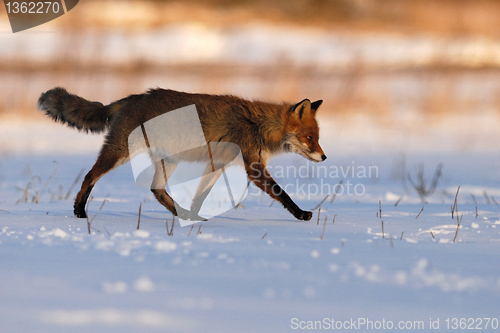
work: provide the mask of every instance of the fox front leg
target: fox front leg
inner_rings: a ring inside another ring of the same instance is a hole
[[[312,212],[303,210],[298,207],[289,196],[276,182],[268,172],[264,165],[256,162],[246,166],[246,169],[249,179],[256,185],[274,199],[280,202],[288,211],[294,215],[297,219],[307,221],[312,218]]]

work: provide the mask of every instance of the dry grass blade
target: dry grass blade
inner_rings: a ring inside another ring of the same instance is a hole
[[[31,182],[28,182],[27,186],[26,187],[23,191],[23,196],[21,198],[16,201],[16,205],[20,203],[26,203],[28,199],[29,191],[30,185],[31,187]]]
[[[434,192],[437,186],[439,179],[442,175],[442,172],[443,164],[440,163],[436,168],[434,176],[430,186],[428,190],[429,194],[435,193]]]
[[[477,220],[478,216],[478,209],[476,205],[475,209],[476,211],[475,217]]]
[[[455,197],[454,204],[451,209],[452,220],[454,217],[454,211],[456,210],[458,214],[457,200],[459,191],[460,190],[460,186],[458,186],[457,191]],[[457,214],[457,219],[458,217],[458,216]]]
[[[236,205],[235,209],[238,209],[239,207],[244,208],[246,207],[241,203],[243,201],[245,194],[247,194],[248,189],[250,185],[251,180],[248,180],[247,183],[247,185],[240,198],[237,205]]]
[[[192,231],[194,227],[194,223],[193,223],[188,233],[187,237],[189,237],[191,232],[192,232]]]
[[[323,240],[325,233],[327,220],[328,216],[326,216],[324,220],[324,224],[322,233],[320,237],[321,240]]]
[[[424,205],[421,210],[415,218],[416,219],[420,216],[424,209]]]
[[[138,231],[140,227],[141,213],[142,207],[142,203],[140,203],[138,217],[137,229]]]
[[[88,208],[91,201],[93,201],[93,197],[91,196],[89,200],[87,202],[85,209],[86,216],[87,222],[88,232],[90,236],[91,233],[91,224],[93,220],[89,220],[88,213]],[[95,216],[94,217],[95,219]]]
[[[319,221],[321,210],[321,204],[319,207],[317,221],[317,225],[319,225]]]
[[[317,209],[325,202],[329,195],[326,195],[324,199],[317,205],[313,208],[310,210],[313,211]]]
[[[173,216],[172,222],[170,230],[169,231],[168,220],[166,220],[166,224],[167,234],[169,236],[173,236],[174,225],[175,221],[175,216]]]
[[[81,170],[68,190],[68,191],[65,196],[64,199],[67,200],[71,194],[72,191],[74,187],[78,183],[84,172],[84,171],[83,167]]]
[[[343,180],[340,180],[338,184],[335,187],[334,185],[335,190],[334,192],[331,200],[330,203],[333,203],[338,193],[338,189],[342,186]]]
[[[34,195],[32,199],[32,202],[39,203],[39,196],[34,179],[34,177],[31,170],[30,166],[28,164],[27,169],[30,176],[32,185],[33,187]]]
[[[399,202],[400,203],[404,196],[404,195],[405,194],[401,195],[397,201],[396,201],[394,205],[395,207],[398,206]]]
[[[453,242],[455,242],[457,237],[458,233],[461,223],[461,222],[463,218],[463,212],[460,218],[458,216],[458,210],[457,212],[457,227],[455,235]]]
[[[88,214],[88,210],[86,210],[86,216],[88,231],[89,236],[91,233],[91,221],[89,219]]]
[[[475,205],[479,204],[478,203],[476,198],[474,194],[471,193],[470,195],[472,198]]]
[[[0,209],[0,212],[2,212],[10,214],[10,212],[5,210]]]
[[[439,164],[436,168],[433,178],[429,187],[427,187],[424,175],[424,169],[423,165],[420,165],[416,175],[418,180],[416,185],[409,173],[408,175],[408,179],[411,184],[414,188],[423,203],[426,203],[425,198],[433,194],[437,186],[439,180],[442,176],[442,171],[443,165]]]
[[[430,233],[433,239],[435,240],[435,238],[431,230]]]
[[[101,211],[105,204],[105,203],[109,201],[108,199],[110,196],[110,194],[107,194],[104,199],[98,211]]]
[[[265,238],[268,233],[267,232],[262,236],[261,240]]]
[[[59,163],[56,162],[56,161],[52,161],[57,164],[56,167],[53,172],[49,177],[42,188],[40,192],[40,197],[43,194],[47,187],[50,182],[58,170],[59,168]]]
[[[401,235],[400,240],[402,240],[403,239],[404,231],[403,231]]]
[[[201,223],[197,232],[197,234],[201,234],[202,233],[201,230],[202,226]]]
[[[486,205],[487,204],[490,204],[491,203],[488,195],[486,191],[483,192],[483,196],[485,200]]]
[[[382,233],[383,239],[385,239],[384,228],[384,223],[382,219],[381,223],[382,227]]]
[[[379,199],[379,218],[382,218],[382,211],[381,206],[381,202]]]

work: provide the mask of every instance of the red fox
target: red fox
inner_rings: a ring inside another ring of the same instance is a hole
[[[150,90],[143,94],[132,95],[107,105],[97,102],[92,102],[67,92],[64,88],[57,87],[41,94],[38,103],[38,109],[45,112],[52,119],[84,131],[97,133],[107,131],[105,141],[95,164],[85,177],[74,204],[74,214],[81,218],[87,217],[85,209],[87,200],[95,184],[104,174],[125,163],[130,159],[128,144],[128,137],[134,129],[149,120],[170,111],[194,104],[197,110],[202,128],[207,142],[227,142],[236,144],[240,148],[248,177],[253,183],[283,205],[298,220],[311,220],[312,213],[299,208],[266,170],[266,165],[271,156],[285,152],[297,153],[314,162],[321,162],[327,158],[319,144],[319,130],[315,115],[323,100],[312,102],[307,98],[296,104],[283,103],[277,104],[258,101],[251,101],[229,95],[196,94],[160,89]],[[155,186],[150,186],[155,198],[173,214],[180,217],[190,213],[179,207],[165,190],[168,176],[173,170],[166,174],[160,165],[155,165]]]

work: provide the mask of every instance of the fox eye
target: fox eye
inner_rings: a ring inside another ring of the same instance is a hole
[[[308,141],[312,141],[312,136],[308,136],[306,137]]]

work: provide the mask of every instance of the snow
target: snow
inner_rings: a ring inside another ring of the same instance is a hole
[[[89,220],[74,218],[72,204],[81,180],[71,189],[79,170],[89,171],[95,160],[104,136],[83,134],[47,120],[0,119],[0,332],[288,332],[321,322],[326,330],[326,323],[401,321],[406,327],[422,321],[424,330],[446,330],[455,319],[500,318],[500,172],[498,112],[491,109],[433,119],[401,108],[388,115],[392,122],[365,114],[328,118],[320,113],[321,143],[329,159],[315,165],[294,154],[273,158],[268,169],[301,208],[310,210],[324,200],[309,222],[296,221],[291,214],[253,186],[241,207],[193,226],[181,227],[176,219],[172,236],[166,233],[173,219],[148,191],[137,186],[129,163],[105,175],[94,188],[89,206]],[[358,36],[260,26],[213,30],[203,26],[184,24],[144,33],[113,31],[79,33],[70,53],[65,47],[67,40],[57,33],[3,34],[0,55],[5,62],[21,60],[36,64],[61,60],[84,62],[92,58],[103,67],[132,64],[138,61],[156,65],[211,63],[266,65],[284,62],[333,70],[363,64],[370,68],[421,66],[448,57],[457,65],[495,66],[500,62],[499,41],[395,36]],[[408,179],[418,183],[419,171],[425,166],[427,189],[440,162],[444,170],[434,193],[421,199]],[[418,90],[405,76],[394,82],[401,99],[418,98]],[[248,91],[261,83],[237,78],[231,91]],[[469,81],[461,91],[468,99],[477,92]],[[487,328],[483,319],[482,331],[497,331],[492,320]],[[450,215],[459,185],[456,215]],[[482,91],[493,99],[496,85]],[[137,231],[139,204],[141,208],[141,224]],[[13,80],[7,75],[5,92]],[[370,332],[368,325],[358,329]]]
[[[103,177],[95,186],[89,206],[90,236],[86,220],[73,217],[72,204],[79,183],[67,199],[60,198],[59,193],[66,193],[81,169],[90,170],[99,147],[96,143],[79,153],[73,145],[86,139],[98,141],[100,137],[68,132],[60,125],[38,124],[38,133],[50,133],[48,148],[24,150],[29,132],[0,157],[0,331],[11,332],[111,332],[159,331],[178,332],[284,332],[297,330],[296,324],[319,321],[325,326],[332,321],[392,321],[395,325],[422,322],[426,332],[438,318],[440,330],[446,331],[446,319],[461,318],[498,318],[500,294],[500,225],[499,217],[500,179],[498,154],[492,147],[478,152],[461,150],[454,145],[453,136],[440,144],[443,149],[423,145],[419,150],[405,150],[404,159],[400,152],[406,146],[384,145],[378,150],[359,145],[357,149],[342,149],[331,135],[332,122],[324,121],[322,143],[329,158],[324,163],[328,170],[376,166],[378,172],[370,177],[350,172],[331,179],[300,156],[284,155],[271,160],[272,172],[279,173],[279,166],[295,166],[311,173],[294,175],[284,172],[276,180],[288,188],[293,199],[304,209],[311,209],[329,195],[309,222],[296,221],[288,212],[255,189],[251,189],[242,207],[191,227],[180,227],[176,220],[172,237],[167,234],[166,221],[171,225],[172,217],[156,201],[150,192],[135,185],[130,164],[123,166]],[[438,163],[443,163],[443,174],[434,193],[423,203],[409,182],[399,177],[403,166],[416,182],[418,166],[424,163],[428,184]],[[300,186],[337,184],[342,180],[365,190],[362,195],[339,193],[331,203],[331,192],[301,193]],[[457,221],[450,213],[458,186],[461,186],[457,200],[461,224],[457,231]],[[26,202],[18,202],[30,181],[35,183]],[[343,142],[354,148],[362,140],[353,136],[351,142],[343,136]],[[140,229],[136,230],[140,203],[142,207]],[[39,192],[39,203],[30,202],[35,191]],[[44,192],[42,188],[57,167]],[[359,330],[371,331],[364,325]]]

